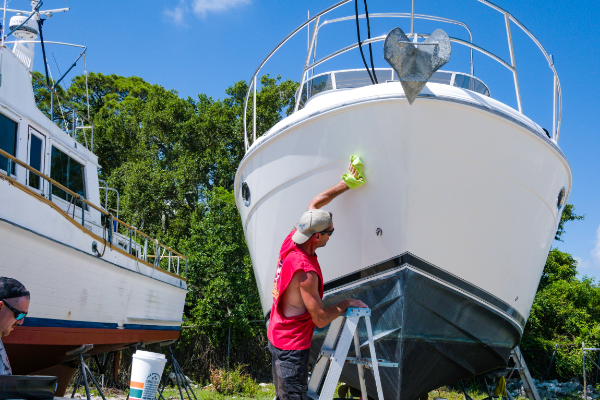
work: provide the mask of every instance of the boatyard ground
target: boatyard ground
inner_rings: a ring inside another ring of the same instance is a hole
[[[209,386],[201,388],[194,389],[195,394],[199,400],[228,400],[232,399],[241,400],[272,400],[275,396],[275,390],[273,384],[269,383],[259,384],[260,389],[254,397],[249,397],[242,394],[225,395],[218,393]],[[464,400],[464,396],[462,392],[446,387],[429,392],[428,399],[432,400],[436,397],[441,397],[450,400]],[[108,400],[125,400],[128,392],[109,390],[105,394]],[[163,394],[166,400],[171,400],[180,398],[177,388],[168,388]],[[487,393],[478,390],[474,391],[468,391],[473,400],[481,400],[488,397]],[[75,397],[85,399],[85,391],[79,390]],[[96,391],[93,391],[94,396],[90,400],[103,400]],[[526,400],[526,398],[520,396],[514,400]]]

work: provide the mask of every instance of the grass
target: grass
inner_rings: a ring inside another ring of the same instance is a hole
[[[274,384],[269,384],[264,387],[260,387],[253,397],[243,394],[232,394],[228,395],[219,393],[211,388],[202,388],[194,389],[194,392],[199,400],[227,400],[231,399],[242,400],[272,400],[275,396]],[[175,399],[179,399],[180,397],[178,389],[176,388],[168,388],[162,393],[166,400]],[[183,395],[187,398],[185,391]]]
[[[258,389],[253,396],[238,393],[234,394],[222,394],[213,389],[214,386],[199,387],[193,390],[198,400],[272,400],[275,396],[275,389],[273,384],[269,384],[261,386],[257,384]],[[460,391],[447,387],[443,387],[432,391],[428,394],[428,399],[431,400],[435,397],[445,398],[449,400],[464,400],[464,394]],[[181,399],[177,387],[167,387],[163,392],[163,397],[167,400],[172,400]],[[121,391],[108,388],[103,391],[107,398],[119,398],[124,399],[127,395],[127,390]],[[474,400],[481,400],[488,397],[487,393],[477,390],[468,390],[469,396]],[[85,390],[81,389],[77,391],[85,400]],[[90,393],[94,396],[100,396],[94,388]],[[525,398],[519,397],[514,400],[528,400]],[[67,393],[68,398],[72,392],[72,388]],[[187,394],[182,390],[185,398],[187,399]]]

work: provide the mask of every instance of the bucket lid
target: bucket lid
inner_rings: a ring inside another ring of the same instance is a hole
[[[133,357],[140,358],[148,358],[160,360],[165,360],[166,362],[166,358],[165,355],[161,353],[157,353],[139,350],[137,350]]]

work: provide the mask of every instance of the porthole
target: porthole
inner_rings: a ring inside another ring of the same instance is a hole
[[[242,184],[241,193],[245,206],[247,207],[250,205],[251,201],[251,197],[250,190],[246,182],[243,182]]]
[[[557,211],[561,211],[561,210],[564,205],[565,200],[565,196],[566,192],[565,187],[562,187],[558,195],[557,204]]]

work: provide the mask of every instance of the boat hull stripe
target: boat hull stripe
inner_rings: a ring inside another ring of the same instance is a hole
[[[347,275],[328,282],[324,284],[324,291],[327,292],[355,282],[362,279],[372,276],[402,265],[409,264],[415,268],[433,276],[474,296],[477,297],[512,317],[524,328],[526,320],[518,311],[494,295],[468,282],[459,277],[448,272],[408,252],[384,262],[377,264]]]
[[[95,329],[119,329],[118,324],[114,323],[107,323],[83,321],[77,321],[53,319],[29,317],[26,317],[22,326],[32,328],[36,327],[53,328],[72,328]],[[131,324],[124,324],[122,329],[145,330],[158,330],[179,331],[181,326],[152,325]]]

